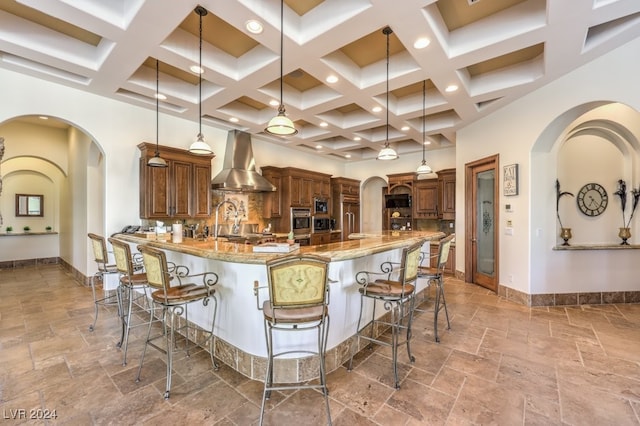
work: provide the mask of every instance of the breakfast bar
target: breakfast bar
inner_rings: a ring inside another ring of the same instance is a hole
[[[268,260],[290,253],[254,252],[256,245],[233,242],[224,238],[203,240],[184,238],[180,243],[174,243],[169,239],[144,238],[131,234],[115,234],[116,238],[126,241],[134,248],[141,243],[165,250],[168,261],[187,266],[194,273],[210,271],[217,273],[219,277],[216,292],[219,302],[215,329],[216,343],[216,357],[227,365],[252,379],[263,380],[266,354],[262,314],[257,308],[254,285],[267,286],[267,272],[265,264]],[[330,300],[329,311],[330,323],[327,347],[326,365],[328,373],[337,368],[349,358],[351,345],[356,331],[360,300],[355,275],[361,270],[378,271],[382,262],[399,260],[403,248],[418,241],[424,241],[423,250],[428,252],[431,240],[438,240],[445,235],[439,232],[400,231],[383,231],[376,234],[352,234],[348,241],[295,248],[291,253],[310,253],[329,258]],[[277,380],[295,382],[311,379],[316,375],[317,369],[301,358],[278,359],[275,370]],[[197,305],[189,309],[189,320],[202,327],[209,315],[206,306]],[[316,345],[312,332],[306,337],[297,336],[284,344],[294,346]],[[422,290],[427,283],[419,283],[418,291]]]

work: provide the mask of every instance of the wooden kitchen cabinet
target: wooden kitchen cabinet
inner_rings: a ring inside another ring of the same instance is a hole
[[[266,218],[281,218],[283,211],[282,188],[282,174],[280,168],[266,166],[261,169],[263,177],[267,179],[270,183],[276,187],[276,191],[265,193],[264,197],[263,212],[263,216]]]
[[[313,182],[313,191],[312,196],[314,197],[326,199],[328,200],[331,196],[331,184],[330,179],[327,175],[327,177],[314,179]]]
[[[414,189],[413,204],[415,218],[437,218],[439,215],[439,185],[437,179],[429,179],[425,180],[420,180],[416,181]]]
[[[198,217],[209,217],[211,212],[211,197],[210,192],[211,170],[211,160],[215,155],[196,156],[183,149],[163,146],[159,147],[160,156],[168,162],[168,168],[147,167],[147,161],[155,155],[156,145],[151,143],[142,143],[137,146],[141,150],[140,165],[140,218],[147,219],[162,219],[173,218],[182,219]]]
[[[438,172],[440,208],[440,213],[439,211],[440,218],[447,220],[455,220],[455,199],[456,177],[456,173],[455,169],[446,169]]]
[[[360,182],[359,180],[341,177],[331,178],[331,182],[330,182],[333,193],[340,194],[351,195],[359,197],[360,193]]]
[[[290,205],[293,207],[312,207],[312,198],[313,181],[310,177],[301,175],[289,175],[290,185]]]
[[[311,238],[310,245],[329,244],[331,241],[331,234],[327,232],[323,233],[313,233],[311,234]]]

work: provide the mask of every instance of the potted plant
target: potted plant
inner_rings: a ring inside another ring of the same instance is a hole
[[[46,226],[45,230],[48,232],[51,232],[52,231],[52,227],[50,226]]]
[[[631,192],[633,199],[630,215],[627,222],[625,215],[627,197],[626,182],[621,179],[618,182],[618,186],[617,191],[613,193],[620,198],[623,223],[623,227],[619,228],[619,232],[618,236],[622,239],[621,245],[628,245],[627,239],[631,237],[630,228],[630,224],[639,201],[640,197],[640,188],[632,189]]]
[[[28,232],[30,231],[30,227],[28,226],[24,226],[23,229],[24,232]]]
[[[561,229],[560,237],[564,240],[563,246],[567,246],[569,245],[568,241],[572,236],[571,232],[571,228],[564,228],[559,213],[559,202],[562,196],[568,195],[573,197],[573,194],[569,192],[565,191],[561,191],[560,184],[558,179],[556,179],[556,213],[558,221],[560,225]]]
[[[9,233],[11,233],[13,231],[13,227],[11,226],[7,226],[6,228],[6,232]]]

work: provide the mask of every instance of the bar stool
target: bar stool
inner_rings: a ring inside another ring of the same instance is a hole
[[[325,361],[326,346],[329,327],[328,307],[330,300],[327,271],[329,259],[313,255],[294,254],[274,259],[266,262],[267,270],[269,299],[261,302],[259,289],[263,288],[255,281],[254,290],[258,310],[263,310],[265,334],[267,349],[267,362],[259,425],[263,424],[265,401],[270,398],[272,390],[319,389],[324,393],[328,425],[331,420],[326,382]],[[296,353],[313,355],[319,357],[319,384],[306,383],[274,385],[273,380],[274,360],[279,356]],[[274,352],[273,331],[292,332],[317,329],[317,350],[288,348],[281,352]]]
[[[413,363],[415,360],[410,349],[412,317],[415,297],[415,282],[417,278],[421,248],[424,242],[421,240],[403,249],[400,263],[385,262],[380,265],[381,272],[360,271],[356,275],[356,282],[360,285],[361,303],[356,335],[360,338],[371,342],[368,347],[373,343],[392,347],[392,362],[396,389],[400,388],[397,368],[398,346],[406,345],[409,360]],[[372,319],[365,327],[361,328],[365,299],[373,300]],[[374,333],[377,325],[391,326],[391,343],[379,339]],[[376,319],[376,302],[381,302],[384,308],[390,315],[390,320],[386,321],[385,316]],[[351,371],[354,353],[352,348],[348,370]],[[400,340],[401,331],[407,332],[405,341]],[[368,326],[371,332],[366,336],[365,331]],[[374,278],[381,275],[387,278]],[[391,276],[398,276],[394,281]]]
[[[123,367],[127,364],[126,360],[130,328],[147,324],[143,322],[138,324],[132,325],[132,314],[134,303],[149,315],[153,315],[152,305],[150,301],[149,286],[146,273],[143,270],[142,257],[139,253],[131,254],[130,244],[112,237],[108,239],[113,249],[116,264],[116,268],[120,274],[119,286],[120,298],[122,302],[122,336],[121,340],[123,349]],[[124,310],[125,305],[128,307]]]
[[[167,367],[166,390],[163,398],[168,399],[170,395],[173,353],[176,349],[175,333],[184,330],[186,355],[189,356],[189,330],[194,328],[189,326],[188,313],[188,306],[195,302],[201,301],[205,307],[213,300],[213,312],[210,329],[205,331],[208,335],[203,341],[195,344],[202,346],[208,342],[212,364],[215,371],[219,368],[214,356],[215,347],[213,335],[217,310],[217,300],[214,287],[218,280],[218,275],[213,272],[208,272],[190,275],[187,266],[180,265],[170,268],[163,251],[146,245],[138,245],[138,250],[142,255],[148,283],[151,289],[155,289],[151,294],[152,303],[163,310],[158,320],[153,314],[149,316],[148,331],[136,379],[139,382],[147,347],[151,346],[166,354],[167,358]],[[151,332],[153,322],[160,322],[162,326],[162,333],[152,337]],[[184,326],[176,326],[177,317],[184,314]],[[196,278],[202,279],[202,284],[186,283],[185,280]],[[153,341],[162,337],[166,339],[166,347],[161,346]],[[171,287],[170,282],[173,276],[179,281],[179,285]]]
[[[436,256],[437,259],[435,267],[427,266],[422,266],[423,261],[430,258],[423,253],[421,259],[421,264],[418,270],[418,278],[423,278],[427,280],[428,284],[427,291],[433,283],[435,287],[434,314],[434,333],[436,342],[440,342],[438,334],[438,318],[440,310],[445,309],[448,331],[451,328],[449,318],[443,286],[444,280],[443,274],[448,258],[452,241],[455,236],[452,234],[440,240],[438,252]],[[421,312],[425,312],[428,310],[421,309],[417,306],[415,310]]]
[[[91,233],[87,233],[91,242],[94,256],[98,269],[90,280],[94,303],[94,321],[89,327],[89,331],[93,332],[98,318],[99,306],[118,306],[118,315],[121,316],[121,310],[120,295],[117,289],[115,294],[102,297],[98,296],[96,290],[96,281],[99,280],[103,283],[103,290],[105,280],[107,276],[115,275],[119,273],[115,264],[109,263],[109,255],[104,237]],[[120,347],[122,342],[121,340],[116,346]]]

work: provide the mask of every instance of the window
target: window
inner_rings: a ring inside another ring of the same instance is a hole
[[[23,194],[15,194],[15,213],[16,217],[44,217],[43,210],[43,195]]]

